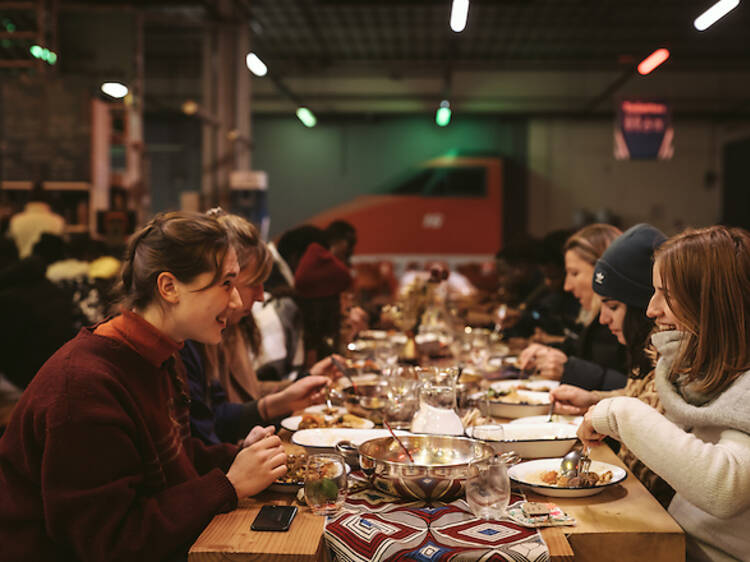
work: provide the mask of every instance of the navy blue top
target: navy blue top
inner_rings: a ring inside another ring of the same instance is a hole
[[[188,339],[179,353],[186,367],[191,398],[190,419],[192,435],[200,439],[207,444],[216,444],[224,442],[235,443],[244,438],[255,425],[261,425],[265,423],[258,410],[258,401],[251,401],[240,404],[229,402],[225,390],[218,380],[207,381],[204,369],[203,358],[196,343]]]

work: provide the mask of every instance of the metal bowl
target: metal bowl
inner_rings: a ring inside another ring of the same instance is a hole
[[[374,380],[335,390],[331,395],[342,401],[345,408],[352,414],[370,419],[376,423],[382,423],[382,417],[383,409],[386,405],[387,383],[381,380]]]
[[[404,451],[393,437],[376,438],[362,443],[359,447],[359,465],[374,487],[390,495],[429,501],[434,500],[449,501],[460,497],[464,490],[465,471],[470,461],[487,459],[494,454],[493,448],[482,441],[461,437],[442,435],[405,435],[399,437],[416,462],[411,463]]]

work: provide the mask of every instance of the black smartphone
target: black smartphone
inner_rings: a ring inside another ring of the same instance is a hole
[[[297,512],[297,506],[277,505],[263,505],[252,524],[251,529],[257,531],[287,531]]]

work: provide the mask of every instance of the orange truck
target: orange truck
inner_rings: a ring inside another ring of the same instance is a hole
[[[493,256],[503,246],[504,196],[504,160],[496,156],[463,156],[459,154],[448,154],[425,162],[414,172],[374,194],[362,195],[310,218],[306,223],[325,228],[332,220],[347,220],[357,229],[356,261],[371,261],[379,259],[388,259],[393,261],[435,259],[454,261],[480,260]]]

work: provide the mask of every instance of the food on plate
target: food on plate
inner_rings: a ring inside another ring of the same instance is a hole
[[[323,407],[320,411],[323,415],[332,416],[338,415],[339,412],[339,408],[335,407],[331,407],[325,406],[327,407]]]
[[[478,408],[471,408],[462,418],[462,422],[465,427],[470,427],[478,425],[483,425],[492,423],[492,418],[483,416]]]
[[[490,388],[487,392],[488,398],[493,401],[497,401],[505,403],[524,404],[532,405],[547,404],[548,400],[543,399],[519,393],[518,390],[531,390],[527,388],[512,387],[512,388],[497,390]],[[545,392],[543,391],[535,390],[535,392]]]
[[[365,419],[349,413],[332,417],[327,417],[323,414],[317,414],[307,413],[303,415],[298,427],[298,429],[329,428],[365,428],[372,425]]]
[[[276,482],[287,484],[295,484],[302,485],[304,482],[304,476],[307,460],[307,455],[303,453],[301,454],[287,454],[287,473],[276,481]]]
[[[613,475],[612,471],[608,470],[601,474],[594,472],[583,472],[577,476],[569,478],[555,470],[541,472],[539,479],[546,485],[564,488],[588,488],[608,484],[612,479]]]

